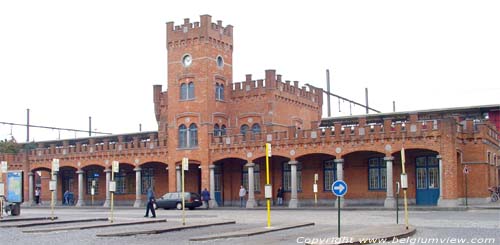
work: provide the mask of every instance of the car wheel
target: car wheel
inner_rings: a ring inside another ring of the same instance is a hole
[[[181,204],[180,202],[176,204],[176,208],[179,210],[182,210],[182,202]]]

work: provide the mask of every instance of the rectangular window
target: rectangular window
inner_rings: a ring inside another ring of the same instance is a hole
[[[283,190],[286,191],[291,191],[291,168],[290,164],[287,163],[289,162],[284,162],[283,165]],[[302,191],[302,180],[301,175],[302,169],[302,165],[299,161],[296,166],[297,166],[297,191]]]
[[[333,182],[337,180],[336,171],[336,165],[334,161],[335,160],[326,160],[328,161],[324,161],[323,165],[324,179],[324,191],[332,191],[331,187],[332,187]]]
[[[221,184],[222,178],[222,174],[221,167],[220,165],[216,165],[214,169],[214,182],[215,180],[214,186],[214,190],[215,192],[219,192],[222,191],[222,182]]]
[[[120,172],[114,175],[116,176],[114,176],[116,183],[116,190],[115,194],[124,194],[133,193],[134,190],[135,192],[135,175],[133,172],[129,173],[122,169],[120,169]]]
[[[254,191],[256,192],[260,192],[260,166],[259,164],[255,164],[254,169]],[[244,166],[242,172],[242,185],[246,188],[244,189],[249,190],[248,187],[248,167],[246,166]]]
[[[154,173],[153,168],[143,168],[141,171],[141,192],[142,194],[146,194],[149,186],[154,186]]]
[[[368,160],[368,171],[369,169],[368,178],[369,178],[368,182],[368,186],[369,190],[386,190],[386,185],[387,177],[386,166],[384,161],[383,158],[372,158]]]
[[[87,171],[86,172],[86,186],[87,188],[86,193],[89,195],[91,195],[91,191],[93,180],[94,182],[94,193],[96,196],[99,192],[99,171],[96,169],[91,169]]]

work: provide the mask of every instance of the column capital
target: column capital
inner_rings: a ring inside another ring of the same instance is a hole
[[[393,161],[394,159],[394,157],[390,156],[382,158],[386,161]]]
[[[28,174],[28,176],[33,176],[34,174],[34,173],[30,171]]]
[[[340,159],[334,159],[334,162],[338,164],[340,164],[338,163],[342,164],[344,163],[344,159],[342,158],[338,158]]]
[[[299,162],[295,160],[292,160],[287,163],[290,165],[297,165]]]
[[[209,169],[215,169],[216,166],[214,164],[210,164],[212,165],[209,165]]]
[[[252,162],[248,162],[248,163],[244,165],[247,167],[252,167],[252,169],[255,165],[256,164]]]
[[[109,169],[106,169],[102,172],[106,173],[110,173],[111,171],[111,169],[107,168]]]
[[[80,170],[76,171],[76,174],[82,174],[85,172],[83,170]]]
[[[136,172],[143,170],[141,169],[143,168],[138,167],[137,167],[132,170]]]
[[[438,159],[442,159],[442,156],[441,155],[437,155],[436,158]]]

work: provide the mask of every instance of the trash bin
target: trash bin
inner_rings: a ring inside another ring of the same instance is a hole
[[[21,203],[15,203],[12,205],[11,214],[13,216],[19,216],[20,214],[20,209],[21,211],[20,204]]]

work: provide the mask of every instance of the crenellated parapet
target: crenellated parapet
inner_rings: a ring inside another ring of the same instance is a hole
[[[181,25],[174,25],[174,22],[167,22],[167,48],[168,50],[180,48],[184,48],[193,44],[204,43],[211,43],[226,49],[233,50],[233,26],[231,25],[223,26],[220,20],[213,24],[210,15],[200,15],[200,22],[193,22],[192,24],[188,18],[184,19],[184,23]]]
[[[323,97],[323,90],[308,84],[304,86],[299,87],[299,81],[294,81],[292,82],[288,80],[284,81],[282,79],[282,75],[276,74],[276,70],[265,70],[265,79],[252,80],[252,75],[246,75],[245,81],[234,83],[232,88],[231,95],[234,98],[241,98],[254,96],[258,94],[262,95],[271,93],[274,95],[274,99],[285,101],[290,104],[298,103],[308,107],[312,107],[321,110]]]

